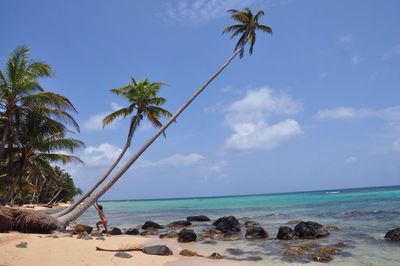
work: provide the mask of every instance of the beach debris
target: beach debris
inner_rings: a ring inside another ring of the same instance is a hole
[[[205,222],[210,221],[209,217],[208,217],[204,215],[200,215],[196,216],[188,216],[187,219],[188,221],[193,222]]]
[[[304,221],[300,220],[290,220],[292,221],[288,221],[287,224],[294,224],[292,225],[297,224],[298,224]]]
[[[268,232],[263,228],[259,226],[248,227],[245,236],[246,239],[249,240],[264,239],[268,237]]]
[[[139,235],[139,230],[135,228],[130,228],[124,233],[127,235]]]
[[[78,238],[82,238],[84,240],[91,240],[94,238],[90,236],[92,235],[88,234],[85,230],[82,234],[80,234]]]
[[[102,236],[100,236],[94,239],[99,240],[103,240],[104,242],[105,238]]]
[[[333,259],[331,255],[327,253],[323,252],[311,252],[313,253],[309,253],[308,257],[310,258],[308,259],[318,262],[328,262],[332,260]]]
[[[386,233],[385,238],[392,241],[400,241],[400,228],[396,228],[391,230]]]
[[[118,252],[113,256],[121,258],[130,258],[133,256],[125,252]]]
[[[117,228],[118,227],[114,227],[112,228],[110,229],[112,230],[108,230],[108,233],[111,235],[121,235],[122,233],[121,229]],[[107,232],[104,230],[101,232],[104,234]]]
[[[125,245],[117,249],[111,249],[101,248],[96,246],[96,250],[99,251],[117,252],[121,252],[138,251],[143,251],[143,246],[141,245],[134,244],[132,245]]]
[[[255,221],[253,221],[249,220],[251,221],[246,221],[244,224],[246,228],[257,226],[259,226],[259,223]]]
[[[283,226],[279,227],[279,230],[276,238],[282,240],[289,240],[298,239],[298,234],[291,228],[286,226]]]
[[[142,226],[141,228],[144,230],[149,230],[162,229],[164,228],[160,225],[152,221],[146,221]]]
[[[166,256],[171,255],[173,254],[171,250],[165,245],[155,245],[153,246],[144,247],[143,249],[143,253],[151,255],[157,255]]]
[[[197,253],[193,251],[185,249],[183,249],[179,254],[183,256],[193,257],[194,256],[202,257],[204,256],[200,255]]]
[[[160,234],[159,237],[160,239],[169,238],[178,238],[178,232],[174,231],[172,231],[164,234]]]
[[[221,259],[224,257],[220,254],[215,252],[213,253],[209,256],[208,257],[208,258],[213,259]]]
[[[226,217],[222,217],[216,220],[213,224],[216,228],[217,229],[225,233],[230,232],[240,232],[241,230],[239,221],[233,216],[224,216]]]
[[[187,227],[192,225],[190,221],[184,220],[180,221],[175,221],[168,224],[167,227],[173,227],[171,228],[182,227]]]
[[[301,239],[312,239],[324,237],[329,235],[329,232],[320,224],[315,222],[309,221],[307,222],[302,222],[296,225],[294,230],[298,235]]]
[[[196,233],[193,230],[189,229],[182,229],[178,234],[178,242],[191,242],[196,241],[197,237]]]
[[[18,244],[15,246],[18,248],[27,248],[28,243],[26,242],[22,242]]]
[[[81,234],[79,233],[88,232],[86,233],[91,234],[93,230],[93,227],[87,225],[81,224],[76,224],[74,228],[74,233]]]

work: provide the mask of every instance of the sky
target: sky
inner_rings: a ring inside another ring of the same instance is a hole
[[[82,130],[73,136],[86,142],[86,147],[75,152],[86,164],[64,166],[84,191],[93,184],[118,155],[126,141],[129,119],[120,120],[103,129],[101,121],[105,115],[128,104],[123,99],[111,94],[109,90],[128,84],[131,76],[138,80],[146,78],[153,82],[166,82],[159,94],[168,100],[164,107],[173,112],[223,64],[233,51],[236,42],[221,32],[231,22],[227,9],[249,7],[266,11],[260,22],[273,28],[273,35],[258,34],[253,55],[235,60],[178,119],[166,132],[166,138],[159,138],[101,199],[140,199],[252,194],[393,185],[400,185],[400,30],[400,1],[348,0],[323,1],[313,0],[194,0],[112,1],[98,0],[40,1],[2,0],[0,4],[0,67],[4,69],[6,59],[17,46],[29,45],[32,59],[40,59],[52,65],[57,73],[54,78],[41,80],[44,89],[66,95],[80,112],[75,117]],[[156,130],[145,120],[135,136],[127,157],[131,156]]]

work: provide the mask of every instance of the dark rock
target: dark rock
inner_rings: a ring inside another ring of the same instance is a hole
[[[328,262],[332,260],[333,259],[331,255],[326,253],[320,252],[313,252],[308,255],[309,259],[318,262]]]
[[[192,230],[188,229],[182,229],[178,234],[178,242],[191,242],[196,241],[197,237],[196,233]]]
[[[118,252],[113,256],[121,258],[130,258],[133,256],[125,252]]]
[[[152,235],[158,235],[159,233],[157,229],[156,230],[150,229],[152,230],[145,230],[141,232],[140,233],[141,236]]]
[[[157,255],[166,256],[174,254],[172,252],[167,246],[163,245],[153,245],[155,246],[151,246],[145,247],[143,249],[143,253],[151,255]]]
[[[161,234],[160,233],[159,238],[163,239],[166,238],[178,238],[178,232],[174,231],[171,232],[163,234]]]
[[[75,224],[74,231],[76,233],[80,233],[87,232],[88,234],[92,234],[91,233],[93,229],[93,227],[87,225],[81,224],[77,224],[76,226]]]
[[[248,227],[252,227],[260,225],[258,224],[260,223],[253,221],[246,221],[244,225],[245,225],[246,229]]]
[[[302,222],[296,225],[294,231],[298,234],[300,238],[305,239],[312,239],[324,237],[329,235],[329,232],[320,224],[315,222],[309,221],[307,222]]]
[[[292,221],[288,221],[287,224],[298,224],[304,221],[300,220],[290,220]]]
[[[18,244],[15,246],[18,248],[27,248],[28,243],[26,242],[22,242]]]
[[[276,238],[282,240],[290,240],[297,239],[298,237],[297,233],[293,231],[290,227],[285,226],[281,226],[279,229],[278,233]]]
[[[213,253],[209,256],[208,257],[208,258],[213,259],[221,259],[224,257],[220,254],[215,252]]]
[[[6,208],[0,208],[0,233],[3,232],[7,232],[11,230],[12,229],[13,219],[12,211],[10,209]]]
[[[193,257],[194,256],[202,257],[204,256],[200,255],[197,253],[196,252],[185,249],[183,250],[179,253],[179,254],[183,256]]]
[[[184,221],[175,221],[168,224],[167,227],[173,227],[171,228],[182,227],[186,227],[191,225],[191,222],[186,220],[182,220]]]
[[[217,242],[213,240],[206,240],[202,242],[202,244],[215,245],[217,244]]]
[[[226,217],[222,217],[216,220],[213,224],[218,230],[220,230],[225,233],[230,232],[240,232],[241,230],[239,221],[233,216],[224,216]]]
[[[121,235],[122,233],[122,232],[119,228],[115,227],[114,227],[112,228],[110,229],[112,230],[108,230],[108,233],[111,235]],[[103,234],[107,232],[105,230],[104,229],[102,232]]]
[[[145,230],[151,229],[150,230],[158,229],[162,229],[164,228],[160,225],[154,222],[150,221],[146,221],[144,225],[141,228]]]
[[[249,227],[246,232],[245,236],[247,240],[264,239],[268,237],[268,232],[263,228],[259,226],[255,226],[253,227]]]
[[[400,228],[396,228],[391,230],[386,233],[385,238],[392,241],[400,241]]]
[[[223,238],[220,240],[229,241],[234,241],[239,240],[243,237],[241,237],[241,233],[239,232],[235,232],[229,231],[223,234]]]
[[[135,228],[131,228],[129,229],[124,233],[127,235],[137,235],[139,234],[139,230]]]
[[[188,221],[195,222],[203,222],[210,221],[210,220],[207,216],[203,215],[200,215],[196,216],[188,216],[187,219]]]

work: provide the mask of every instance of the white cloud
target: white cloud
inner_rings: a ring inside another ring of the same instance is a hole
[[[389,51],[386,51],[382,57],[382,60],[387,60],[393,57],[400,56],[400,44],[398,44],[396,45],[388,50]]]
[[[103,112],[96,114],[92,116],[87,120],[83,123],[83,128],[89,131],[97,131],[103,129],[103,123],[102,125],[103,118],[112,112],[122,108],[118,103],[112,102],[111,105],[111,110],[107,112]],[[118,118],[111,124],[104,128],[116,128],[115,123],[120,120],[122,119]]]
[[[353,56],[351,59],[351,63],[355,65],[359,64],[360,62],[360,58],[357,56]]]
[[[298,113],[302,108],[302,104],[298,102],[283,93],[279,94],[267,87],[256,90],[249,90],[243,99],[234,102],[224,109],[226,113],[225,118],[225,124],[233,129],[233,133],[225,140],[226,148],[240,150],[269,149],[275,148],[284,142],[301,133],[300,127],[297,121],[289,119],[273,124],[268,123],[267,119],[274,115],[292,115]]]
[[[242,8],[252,4],[256,0],[223,0],[225,1],[217,0],[180,0],[173,3],[166,3],[166,14],[168,18],[177,22],[182,23],[187,23],[196,24],[206,22],[220,17],[226,15],[226,11],[230,9],[237,8]]]
[[[356,157],[354,156],[350,156],[346,158],[345,162],[348,163],[354,163],[359,161],[360,160]]]
[[[205,157],[197,153],[186,154],[175,154],[171,156],[155,161],[148,161],[142,160],[138,161],[137,166],[138,167],[174,167],[191,166],[199,164],[205,161]]]
[[[393,149],[394,150],[398,152],[400,152],[400,137],[398,138],[397,139],[393,141],[392,145]]]
[[[321,110],[317,113],[316,117],[320,119],[345,119],[352,120],[350,119],[372,118],[376,118],[388,121],[400,121],[400,106],[394,106],[390,107],[381,109],[356,109],[352,107],[338,107],[333,109],[329,109]]]
[[[344,35],[339,36],[338,41],[338,42],[343,44],[346,43],[350,43],[352,42],[354,38],[352,34],[349,33]]]
[[[122,150],[122,149],[115,145],[107,143],[103,143],[98,146],[90,146],[84,149],[83,153],[77,155],[82,159],[86,166],[91,167],[103,167],[111,165],[112,162],[118,157]],[[129,155],[129,150],[126,155],[125,156]]]

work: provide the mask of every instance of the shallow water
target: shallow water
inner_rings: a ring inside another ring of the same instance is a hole
[[[251,263],[262,265],[269,261],[278,264],[287,263],[291,264],[304,263],[309,260],[305,257],[301,257],[291,260],[282,255],[289,245],[297,245],[311,242],[323,246],[331,245],[338,242],[342,242],[346,244],[341,255],[335,255],[329,264],[346,265],[400,265],[400,243],[393,243],[384,239],[385,233],[389,230],[400,226],[400,185],[392,187],[370,188],[278,194],[226,197],[179,199],[110,201],[102,202],[106,214],[109,218],[110,226],[116,226],[122,228],[137,227],[146,221],[151,220],[164,225],[177,220],[185,220],[187,216],[204,214],[214,220],[222,216],[231,215],[237,217],[242,224],[248,220],[255,220],[268,231],[270,237],[276,237],[279,226],[286,225],[288,221],[298,219],[306,221],[310,220],[326,225],[335,225],[339,229],[331,231],[330,236],[316,240],[281,241],[275,240],[251,241],[244,240],[234,241],[217,241],[217,245],[210,245],[199,243],[190,243],[182,245],[201,254],[209,254],[213,252],[218,252],[232,259],[239,260],[257,260]],[[92,208],[80,218],[79,222],[93,225],[98,218],[95,210]],[[200,223],[192,228],[196,231],[200,231],[212,225],[208,223]]]

